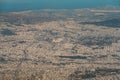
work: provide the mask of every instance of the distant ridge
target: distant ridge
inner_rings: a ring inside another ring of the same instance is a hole
[[[89,11],[93,12],[120,12],[120,10],[99,10],[98,10],[93,9]]]

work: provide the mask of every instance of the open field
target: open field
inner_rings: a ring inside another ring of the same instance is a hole
[[[106,13],[106,11],[92,11],[89,9],[76,9],[74,10],[49,10],[31,11],[0,13],[0,80],[120,80],[120,16],[120,12],[112,12]]]

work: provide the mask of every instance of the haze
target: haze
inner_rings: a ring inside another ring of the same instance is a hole
[[[118,5],[118,4],[120,1],[116,0],[96,0],[98,1],[94,0],[18,0],[20,1],[16,0],[1,0],[0,3],[0,12],[5,11],[16,11],[31,10],[46,9],[72,9],[87,8],[96,7],[108,5]]]

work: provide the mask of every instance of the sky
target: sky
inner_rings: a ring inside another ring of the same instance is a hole
[[[69,5],[69,2],[73,2],[86,3],[90,3],[88,2],[92,3],[91,2],[94,4],[95,3],[100,3],[98,4],[105,3],[109,3],[118,1],[120,0],[0,0],[0,3],[34,3],[32,4],[37,3],[51,3],[51,2],[55,3],[59,2],[62,3],[60,2],[64,3],[68,3]]]
[[[73,9],[84,8],[95,7],[107,5],[118,5],[120,2],[120,0],[0,0],[0,11],[16,11],[27,10],[42,9]]]

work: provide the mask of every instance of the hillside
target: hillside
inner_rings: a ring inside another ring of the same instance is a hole
[[[120,80],[120,24],[120,12],[111,10],[112,11],[91,11],[94,9],[78,9],[68,10],[65,9],[61,10],[42,10],[34,11],[12,12],[8,12],[0,13],[0,80]]]

